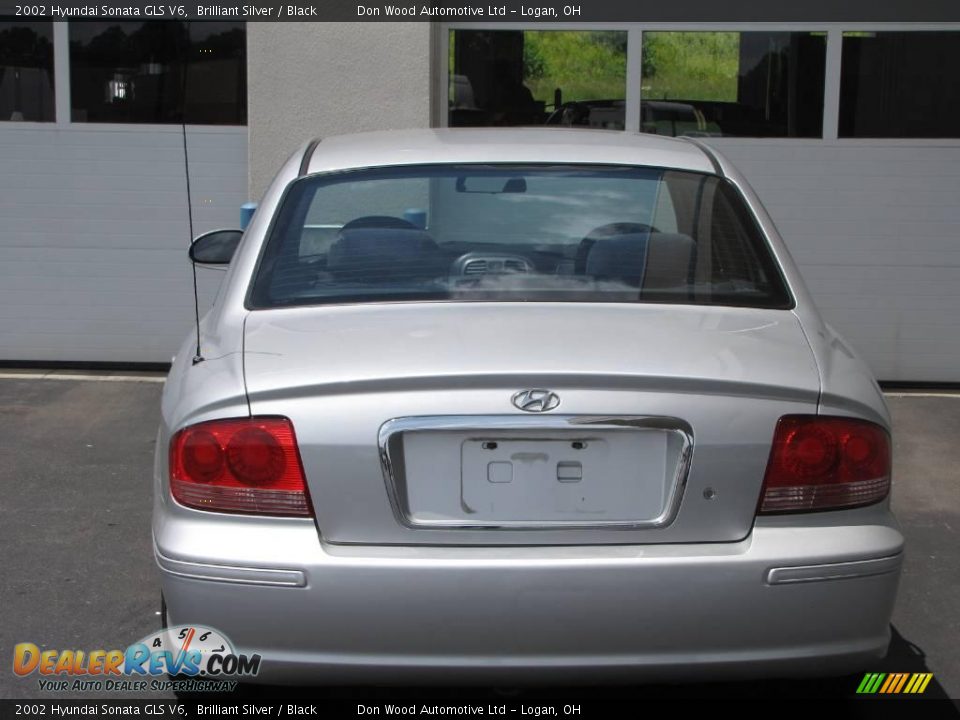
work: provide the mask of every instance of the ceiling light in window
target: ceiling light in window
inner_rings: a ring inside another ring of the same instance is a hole
[[[111,103],[120,103],[132,101],[134,94],[134,84],[126,75],[119,73],[115,73],[113,79],[107,81],[106,86],[106,102]]]

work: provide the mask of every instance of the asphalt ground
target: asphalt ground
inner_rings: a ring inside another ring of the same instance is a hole
[[[91,373],[51,373],[44,378],[0,372],[0,663],[0,698],[87,699],[102,697],[139,700],[151,694],[46,692],[39,690],[36,674],[22,679],[12,672],[13,645],[29,641],[43,648],[107,649],[124,648],[160,626],[158,573],[153,561],[150,529],[152,460],[162,386],[157,375],[142,372],[131,378]],[[925,697],[960,698],[960,603],[957,598],[960,573],[960,395],[895,393],[888,396],[894,420],[894,507],[907,537],[908,549],[895,613],[890,654],[870,670],[877,672],[934,672]],[[600,688],[428,689],[327,688],[300,691],[305,698],[375,699],[431,696],[452,701],[461,693],[488,693],[492,701],[509,697],[589,697],[816,698],[853,698],[859,677],[812,680]],[[269,689],[246,690],[262,697]],[[281,689],[282,697],[298,692],[294,689]]]

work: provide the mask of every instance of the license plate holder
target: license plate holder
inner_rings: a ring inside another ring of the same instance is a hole
[[[461,506],[466,518],[501,524],[590,524],[620,520],[642,519],[656,516],[663,507],[666,445],[662,433],[630,433],[631,439],[620,434],[610,438],[592,434],[559,438],[531,438],[497,435],[465,439],[461,445]]]

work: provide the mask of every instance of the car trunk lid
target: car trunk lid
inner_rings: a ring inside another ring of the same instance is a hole
[[[245,375],[251,410],[256,415],[285,415],[293,420],[322,536],[328,542],[408,544],[566,544],[732,541],[742,539],[751,528],[776,420],[785,413],[815,412],[819,386],[817,370],[796,317],[790,311],[690,306],[548,303],[413,303],[295,308],[252,312],[245,327]],[[525,412],[513,400],[524,390],[548,390],[560,403],[546,412]]]

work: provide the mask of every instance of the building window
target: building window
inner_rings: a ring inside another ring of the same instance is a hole
[[[643,37],[641,104],[641,131],[666,135],[769,137],[822,137],[826,49],[826,33],[806,32],[644,32]]]
[[[957,120],[960,109],[960,85],[956,77],[957,60],[960,55],[960,32],[844,32],[843,37],[839,133],[840,137],[863,138],[960,138],[960,125]]]
[[[241,22],[205,22],[150,21],[146,22],[70,22],[70,44],[72,121],[79,122],[144,123],[177,123],[229,125],[246,125],[246,51],[245,24]]]
[[[453,126],[571,125],[624,130],[624,101],[626,89],[627,32],[614,31],[511,31],[455,30],[450,32],[448,125]]]
[[[0,25],[0,121],[28,121],[51,122],[55,120],[52,22],[16,22],[2,21]]]

